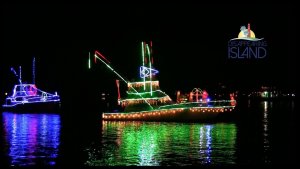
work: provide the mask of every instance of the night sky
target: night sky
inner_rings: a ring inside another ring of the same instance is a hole
[[[63,99],[70,101],[69,105],[81,103],[77,100],[97,100],[101,92],[116,92],[115,81],[117,77],[99,62],[92,66],[92,70],[87,69],[88,52],[98,50],[108,58],[116,70],[130,81],[138,79],[138,71],[141,64],[141,41],[153,41],[154,67],[160,71],[157,77],[160,81],[160,87],[170,95],[173,95],[176,90],[192,90],[195,86],[210,90],[221,83],[232,89],[239,90],[253,88],[258,88],[263,85],[274,86],[284,89],[295,89],[296,85],[296,54],[295,43],[297,31],[295,24],[297,20],[295,14],[295,7],[282,4],[277,5],[267,4],[244,5],[240,4],[217,5],[197,4],[184,5],[174,4],[131,5],[95,4],[91,5],[75,4],[56,5],[26,4],[1,5],[0,22],[1,20],[0,80],[1,102],[5,92],[10,92],[17,81],[10,69],[12,67],[22,66],[23,81],[31,82],[32,74],[31,68],[32,58],[36,57],[36,81],[37,87],[49,92],[59,91]],[[264,59],[227,59],[227,44],[230,39],[237,37],[242,25],[246,26],[249,22],[257,38],[264,38],[268,44],[268,56]],[[123,83],[123,89],[127,88]]]

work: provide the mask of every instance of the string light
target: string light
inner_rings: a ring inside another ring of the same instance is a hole
[[[21,104],[32,103],[58,102],[60,101],[60,96],[56,94],[51,94],[36,88],[35,84],[18,84],[20,85],[15,85],[14,87],[12,96],[10,96],[6,98],[6,103],[2,106],[5,107],[14,107]]]
[[[158,72],[158,70],[152,68],[152,63],[153,57],[151,60],[152,48],[152,42],[150,42],[151,52],[148,44],[142,41],[142,66],[139,67],[140,73],[141,82],[131,82],[127,81],[119,74],[108,64],[109,62],[103,55],[96,51],[95,54],[95,58],[99,59],[103,63],[120,78],[127,84],[128,88],[127,95],[127,99],[120,99],[121,105],[125,107],[129,105],[134,106],[141,104],[146,103],[151,107],[151,110],[141,111],[133,111],[132,107],[127,109],[125,108],[125,112],[115,113],[103,113],[103,119],[108,120],[147,120],[147,118],[163,116],[174,115],[185,112],[200,113],[216,115],[220,112],[232,111],[234,107],[233,105],[229,105],[228,103],[232,103],[232,100],[210,101],[208,95],[206,91],[199,89],[195,89],[196,91],[191,93],[196,94],[196,102],[183,103],[175,104],[171,104],[172,100],[168,95],[159,89],[159,81],[152,81],[152,76],[155,76]],[[198,96],[202,95],[202,99],[198,100]],[[155,106],[155,109],[151,106]],[[99,55],[100,57],[96,56]],[[157,104],[162,103],[164,104]]]
[[[143,68],[145,64],[144,57],[144,45],[142,41],[142,58]],[[146,90],[145,83],[145,77],[146,79],[145,75],[143,78],[144,84],[144,90]]]
[[[143,78],[149,77],[153,75],[156,75],[159,71],[155,69],[149,68],[144,66],[140,66],[140,77]],[[145,81],[144,82],[145,84]]]
[[[110,120],[121,120],[121,116],[123,120],[129,119],[133,120],[137,119],[141,120],[145,119],[144,120],[148,119],[152,117],[156,117],[169,114],[169,113],[173,113],[169,115],[176,115],[176,114],[188,111],[194,113],[204,113],[215,114],[219,112],[223,112],[227,110],[230,111],[232,111],[234,107],[232,106],[222,106],[218,107],[192,107],[176,108],[164,109],[152,111],[129,112],[119,113],[103,113],[103,119]],[[226,110],[224,109],[227,108]],[[115,118],[118,117],[120,118]]]
[[[102,63],[103,63],[112,71],[126,83],[128,84],[128,82],[118,73],[109,65],[95,54],[95,58],[99,59]],[[151,104],[148,103],[147,100],[146,100],[140,95],[141,98],[148,104],[151,109],[153,109],[153,106],[152,108]],[[140,93],[136,91],[136,88],[135,90],[132,86],[131,88],[137,93]],[[96,51],[97,55],[99,52]],[[100,55],[103,57],[105,56]]]

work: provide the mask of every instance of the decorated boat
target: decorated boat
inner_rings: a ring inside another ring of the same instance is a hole
[[[126,80],[118,73],[113,69],[109,62],[100,52],[96,51],[94,57],[98,59],[117,75],[120,79],[126,83],[128,88],[126,97],[122,98],[120,97],[119,84],[119,80],[116,81],[118,89],[118,103],[122,106],[124,111],[120,112],[103,112],[102,116],[103,120],[130,120],[153,121],[208,121],[216,119],[218,115],[233,111],[237,102],[233,98],[226,100],[210,100],[206,91],[199,88],[190,93],[189,98],[187,102],[180,102],[179,99],[175,102],[164,92],[160,89],[158,81],[155,76],[158,72],[153,66],[152,47],[152,43],[148,44],[142,41],[142,65],[140,68],[140,81],[130,82]]]
[[[12,67],[11,70],[18,78],[19,84],[14,85],[11,95],[7,96],[5,100],[5,102],[2,106],[2,108],[5,111],[30,112],[49,112],[58,111],[60,107],[60,96],[56,93],[58,92],[53,93],[49,93],[45,91],[39,89],[34,82],[35,82],[35,78],[33,78],[33,83],[23,83],[22,81],[21,70],[21,65],[19,68],[20,71],[19,76],[16,72]],[[35,59],[34,58],[33,63],[35,63]],[[33,68],[33,72],[35,71]]]

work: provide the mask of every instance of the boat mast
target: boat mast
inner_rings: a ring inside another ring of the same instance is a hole
[[[21,66],[19,66],[19,72],[20,76],[19,74],[19,81],[21,85],[22,83],[21,70]]]
[[[144,44],[142,40],[142,56],[143,68],[145,65],[145,59],[144,55],[145,51],[144,48]],[[143,77],[144,85],[144,92],[146,89],[145,76]]]
[[[32,69],[32,79],[33,77],[32,83],[35,84],[35,57],[33,58]]]
[[[150,84],[150,93],[152,97],[152,69],[151,60],[151,56],[149,46],[147,43],[146,46],[148,53],[149,61],[148,59],[149,64],[149,68],[150,76],[149,74]]]

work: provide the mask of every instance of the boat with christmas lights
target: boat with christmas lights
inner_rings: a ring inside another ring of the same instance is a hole
[[[142,54],[143,62],[140,68],[140,76],[141,80],[137,82],[130,82],[126,80],[118,73],[113,69],[109,62],[100,52],[96,51],[94,56],[107,66],[112,71],[123,81],[126,83],[128,88],[126,97],[122,99],[120,96],[119,85],[119,80],[116,81],[118,92],[118,103],[123,107],[124,111],[120,112],[103,112],[102,117],[103,120],[130,120],[153,121],[208,121],[216,119],[218,115],[233,111],[236,102],[232,96],[230,100],[209,100],[207,92],[198,88],[194,89],[189,95],[189,101],[185,102],[181,102],[179,98],[180,94],[176,93],[178,98],[176,103],[164,92],[159,88],[159,81],[155,79],[155,76],[159,71],[153,68],[152,43],[148,44],[142,41]],[[90,57],[89,59],[89,66],[90,64]]]
[[[57,93],[53,94],[43,91],[37,88],[35,84],[33,79],[33,83],[27,84],[29,83],[24,83],[22,82],[21,73],[21,65],[20,68],[20,72],[18,76],[16,72],[12,67],[11,70],[19,79],[19,84],[14,85],[12,92],[12,94],[5,99],[5,103],[2,105],[2,109],[6,111],[29,112],[55,112],[59,110],[60,106],[60,97]],[[36,62],[34,58],[33,63]],[[34,73],[34,68],[33,71]]]

